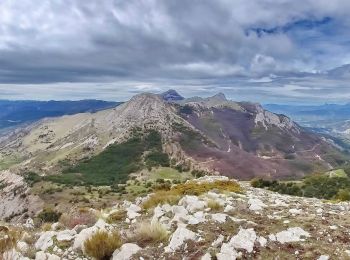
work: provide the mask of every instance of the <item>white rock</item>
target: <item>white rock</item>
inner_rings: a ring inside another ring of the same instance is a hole
[[[289,209],[289,213],[293,215],[297,215],[302,213],[302,209],[298,209],[292,208],[293,209]]]
[[[60,260],[61,258],[56,255],[48,253],[45,253],[44,251],[41,251],[37,252],[35,256],[35,260]]]
[[[113,253],[112,260],[129,260],[134,254],[138,253],[141,249],[138,245],[131,243],[125,243],[127,244],[123,244],[120,249],[118,249]]]
[[[66,230],[58,232],[57,236],[57,240],[61,242],[62,241],[70,241],[74,239],[74,238],[77,234],[75,230],[74,229],[72,230]]]
[[[29,247],[27,243],[23,241],[18,241],[17,244],[17,248],[21,253],[22,251],[22,253],[27,251]]]
[[[224,243],[221,247],[220,253],[216,254],[217,259],[220,260],[236,260],[239,255],[235,249],[229,244],[231,243]]]
[[[203,201],[199,200],[197,196],[192,196],[186,195],[180,200],[178,205],[184,206],[189,212],[194,213],[194,212],[203,210],[206,207],[207,203]]]
[[[290,228],[285,231],[280,232],[276,234],[276,237],[277,241],[283,244],[286,243],[294,242],[303,241],[301,237],[310,237],[309,233],[303,230],[302,228],[298,227],[292,227],[294,228]]]
[[[333,226],[329,226],[329,227],[331,230],[335,230],[339,228],[335,225],[331,225]]]
[[[227,205],[224,210],[225,214],[226,213],[234,211],[234,207],[230,205]]]
[[[277,199],[273,202],[275,202],[275,206],[286,207],[290,206],[289,205],[283,201],[279,199]]]
[[[221,245],[222,244],[224,240],[224,236],[220,234],[218,238],[211,244],[213,247],[217,247]]]
[[[158,219],[164,215],[165,213],[162,207],[158,206],[154,208],[154,217]]]
[[[101,219],[99,219],[95,224],[95,225],[89,228],[83,229],[79,234],[75,236],[74,244],[73,245],[73,249],[77,250],[78,249],[84,251],[83,245],[86,240],[93,235],[96,231],[101,230],[107,230],[112,227]]]
[[[267,239],[261,236],[258,238],[258,241],[261,247],[265,247],[267,243]]]
[[[23,226],[26,228],[30,229],[34,229],[35,225],[34,227],[34,222],[32,218],[28,218]]]
[[[208,253],[207,253],[201,257],[201,260],[211,260],[211,255]]]
[[[329,256],[327,255],[322,255],[316,260],[328,260],[329,258]]]
[[[263,203],[260,199],[254,199],[252,198],[248,200],[249,208],[250,210],[255,211],[260,211],[265,207],[267,207],[267,205]]]
[[[56,231],[60,228],[61,224],[59,222],[55,222],[57,223],[53,223],[51,226],[51,229],[55,231]]]
[[[275,235],[273,234],[271,234],[267,237],[272,241],[276,241],[277,240]]]
[[[188,211],[185,207],[181,206],[174,205],[173,207],[172,205],[172,211],[174,215],[173,220],[171,221],[182,222],[188,221],[189,215]]]
[[[176,250],[179,248],[183,245],[184,241],[189,240],[195,240],[197,237],[196,233],[193,232],[189,230],[184,227],[181,226],[176,229],[176,230],[172,235],[168,246],[164,248],[166,253],[177,251]]]
[[[323,210],[322,208],[318,208],[316,211],[316,213],[320,214],[324,211]]]
[[[2,253],[0,256],[1,259],[8,260],[30,260],[29,258],[25,257],[19,252],[18,252],[14,249],[7,251]]]
[[[250,228],[251,229],[245,229],[241,228],[238,233],[238,234],[232,237],[229,243],[230,244],[236,249],[243,249],[250,253],[253,251],[255,240],[256,242],[257,237],[255,232],[254,229]]]
[[[46,231],[45,233],[44,231],[36,242],[35,244],[35,248],[38,250],[46,251],[47,249],[53,245],[53,237],[58,233],[54,231]]]
[[[212,214],[211,216],[213,220],[217,222],[222,223],[226,222],[226,218],[229,216],[227,214],[219,213],[215,213],[217,214]]]
[[[206,218],[205,220],[205,215],[203,211],[199,211],[197,212],[196,213],[192,215],[194,216],[189,216],[188,220],[188,224],[193,225],[199,224],[200,223],[205,222]]]

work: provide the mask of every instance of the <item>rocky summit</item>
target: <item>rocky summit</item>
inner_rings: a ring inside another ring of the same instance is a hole
[[[73,216],[69,219],[61,217],[59,221],[39,228],[30,217],[25,223],[2,227],[0,241],[10,241],[13,236],[17,236],[16,244],[4,252],[4,259],[54,259],[113,259],[117,260],[136,259],[217,259],[221,260],[236,259],[350,259],[349,232],[349,202],[335,203],[315,199],[293,197],[251,187],[248,183],[230,180],[226,177],[206,176],[173,187],[167,192],[172,195],[174,190],[181,190],[181,185],[192,185],[193,190],[185,193],[174,200],[161,198],[150,206],[150,200],[154,202],[156,192],[143,197],[138,197],[131,201],[126,200],[117,202],[113,206],[99,210],[88,208],[81,210],[78,219]],[[116,232],[119,236],[113,237],[119,241],[110,249],[106,248],[105,240]],[[223,183],[228,187],[237,187],[236,191],[214,188]],[[91,247],[91,242],[97,243],[97,248]],[[101,257],[108,251],[110,255],[106,258]]]

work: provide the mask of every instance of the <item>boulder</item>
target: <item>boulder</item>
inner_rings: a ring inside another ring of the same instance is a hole
[[[186,240],[195,240],[197,237],[196,233],[193,232],[189,230],[184,227],[181,226],[176,229],[176,230],[172,235],[168,246],[166,247],[165,248],[165,252],[168,253],[173,252],[180,248]]]
[[[260,211],[265,207],[267,207],[267,205],[263,203],[260,199],[251,198],[248,200],[249,208],[250,210],[255,211]]]
[[[255,240],[256,242],[257,237],[255,232],[253,228],[247,229],[245,229],[241,228],[238,233],[238,234],[232,237],[229,243],[230,244],[236,249],[243,249],[250,253],[253,251]]]
[[[46,251],[47,249],[53,245],[53,237],[58,233],[54,231],[46,231],[41,234],[39,238],[36,242],[35,244],[35,248],[38,250]]]
[[[304,240],[300,237],[310,237],[310,234],[299,227],[294,227],[278,233],[276,235],[276,240],[281,243],[283,244],[286,243],[303,241]]]
[[[230,243],[223,243],[221,247],[220,253],[216,254],[217,260],[236,260],[240,255],[232,246]]]
[[[99,219],[95,224],[94,226],[81,230],[81,232],[75,236],[73,247],[73,249],[78,250],[76,249],[80,250],[84,251],[84,250],[83,246],[85,241],[95,233],[96,231],[101,230],[107,230],[111,228],[111,226],[101,219]]]
[[[186,195],[180,200],[178,205],[184,206],[189,212],[194,213],[194,212],[203,210],[206,207],[207,203],[203,201],[199,200],[197,196],[192,196]]]
[[[61,231],[57,233],[57,240],[61,242],[62,241],[70,241],[74,239],[74,238],[77,234],[77,233],[74,229],[72,230],[67,230]]]
[[[212,214],[211,216],[213,220],[217,222],[222,223],[226,222],[226,220],[228,216],[227,214],[219,213],[215,213],[217,214]]]
[[[45,251],[40,251],[38,252],[37,252],[35,256],[35,260],[60,260],[61,258],[56,255],[44,252]]]
[[[118,249],[113,253],[112,260],[129,260],[134,254],[138,253],[141,249],[138,245],[131,243],[125,243],[127,244],[123,244],[120,249]]]

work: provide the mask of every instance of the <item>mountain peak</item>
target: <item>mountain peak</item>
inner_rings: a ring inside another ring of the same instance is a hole
[[[224,93],[220,92],[214,95],[215,96],[210,97],[210,99],[214,99],[222,101],[227,101],[227,99]]]
[[[160,96],[164,99],[162,100],[169,101],[179,101],[184,99],[185,98],[181,96],[177,91],[173,89],[169,89],[169,90],[160,94]]]

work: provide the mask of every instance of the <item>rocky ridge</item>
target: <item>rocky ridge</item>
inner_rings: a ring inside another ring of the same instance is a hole
[[[115,250],[111,259],[184,259],[229,259],[346,259],[350,258],[349,235],[349,203],[332,203],[316,199],[287,196],[260,189],[252,188],[246,183],[240,183],[244,189],[244,193],[222,193],[216,189],[198,196],[184,195],[176,205],[160,204],[151,210],[145,211],[142,207],[142,203],[150,197],[140,197],[133,201],[125,201],[117,203],[114,207],[97,212],[93,209],[89,209],[99,216],[99,220],[91,226],[78,225],[70,229],[59,223],[52,224],[50,229],[45,231],[36,228],[29,218],[25,224],[16,226],[25,231],[17,244],[17,248],[6,253],[14,259],[53,259],[90,259],[84,252],[84,242],[99,230],[110,231],[116,229],[121,233],[123,238],[126,242],[120,248]],[[132,237],[141,223],[158,224],[169,234],[169,239],[163,242],[149,243],[144,243],[140,237]],[[226,177],[207,176],[194,181],[202,184],[220,180],[227,181]],[[114,223],[106,223],[108,217],[119,211],[125,211],[126,215]],[[32,252],[32,256],[28,258],[28,252]],[[213,208],[213,203],[219,206]],[[31,240],[24,237],[32,237]]]

